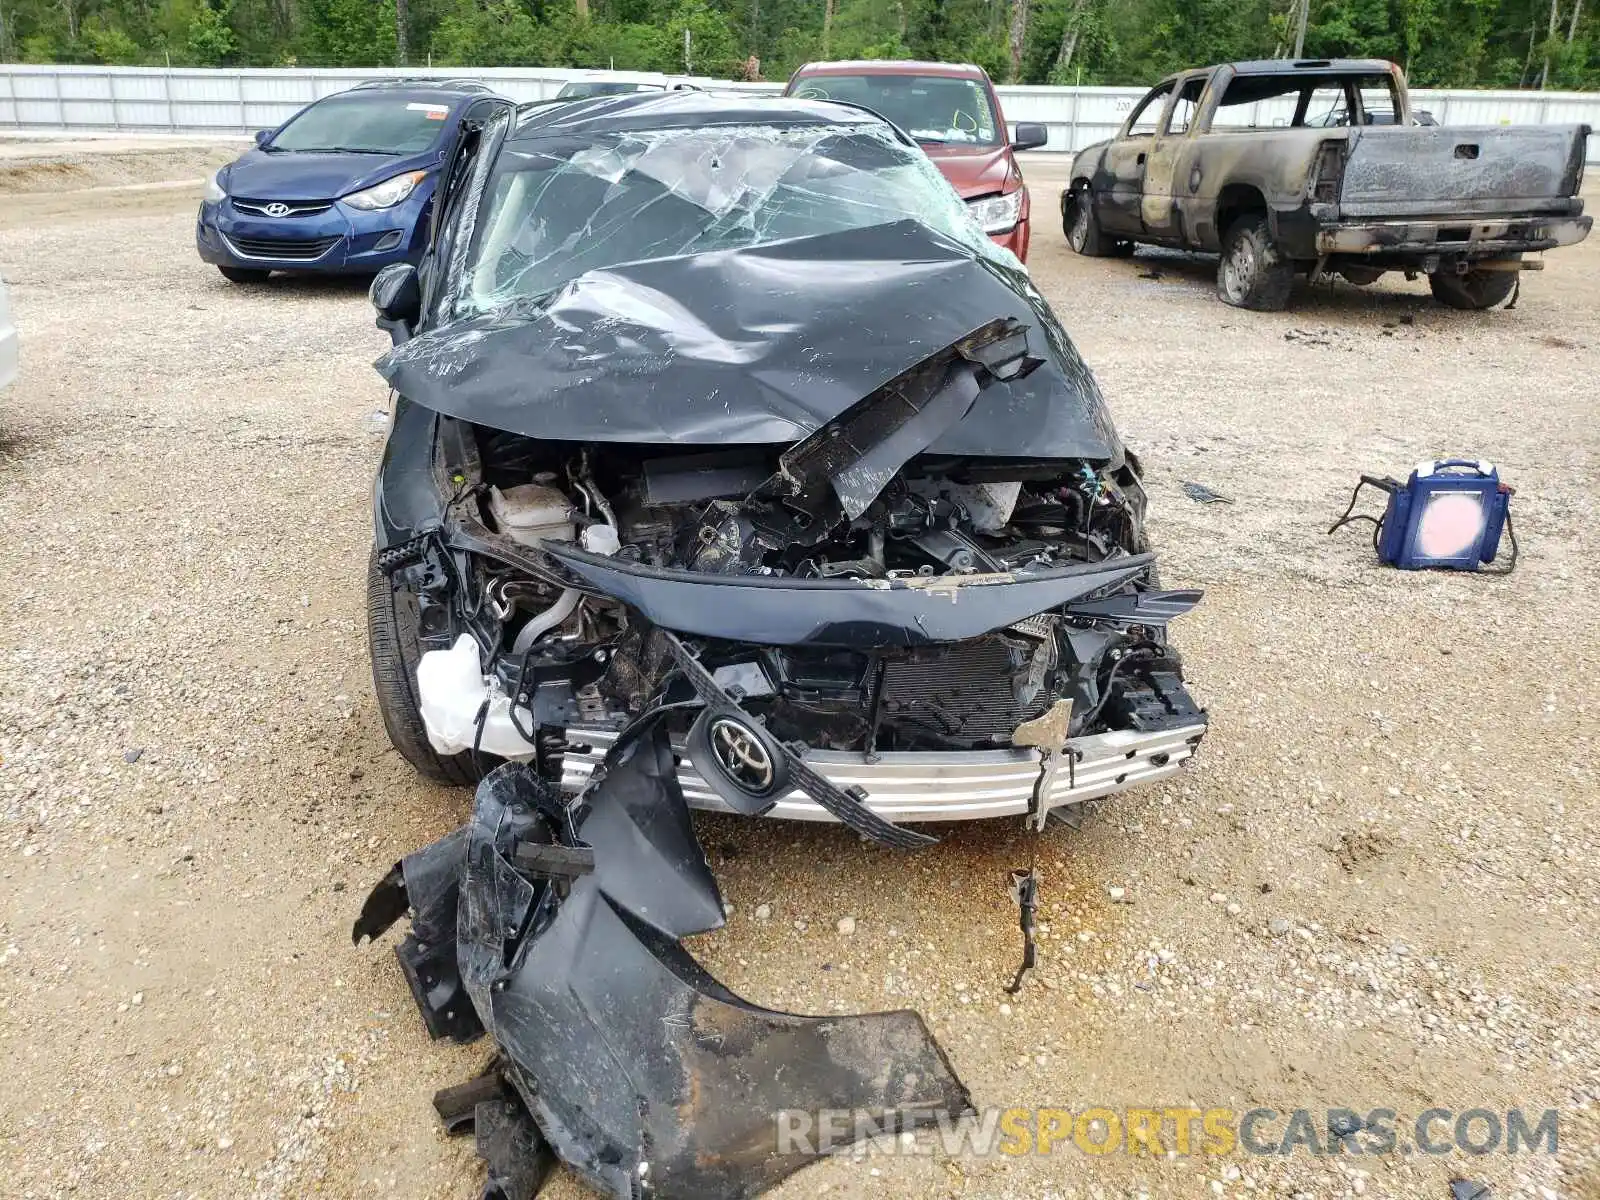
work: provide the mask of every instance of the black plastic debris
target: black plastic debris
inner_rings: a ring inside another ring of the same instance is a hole
[[[1451,1200],[1492,1200],[1493,1193],[1490,1185],[1476,1181],[1460,1178],[1450,1180]]]
[[[446,985],[456,980],[478,1024],[494,1041],[498,1056],[484,1076],[435,1098],[447,1130],[473,1133],[490,1175],[484,1196],[517,1200],[537,1194],[554,1155],[608,1197],[728,1200],[758,1195],[800,1168],[864,1135],[899,1132],[971,1112],[968,1094],[918,1014],[907,1010],[845,1017],[808,1017],[761,1008],[733,994],[696,963],[678,939],[723,924],[721,897],[691,826],[663,726],[651,721],[625,733],[584,794],[570,801],[526,764],[506,764],[483,780],[468,825],[405,859],[375,888],[354,928],[355,940],[380,935],[410,903],[414,926],[398,952],[431,1035],[456,1037],[465,1031]],[[850,1113],[849,1131],[837,1144],[780,1143],[777,1114]]]

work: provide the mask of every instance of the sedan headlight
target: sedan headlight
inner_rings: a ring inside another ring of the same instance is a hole
[[[344,203],[361,210],[376,210],[390,208],[402,202],[410,195],[426,176],[426,171],[418,170],[398,175],[366,189],[342,197]]]
[[[220,170],[207,179],[204,190],[204,201],[212,203],[217,203],[226,199],[226,193],[220,181],[221,173]]]
[[[1008,232],[1017,225],[1020,219],[1024,190],[1020,188],[1007,193],[984,197],[968,201],[969,212],[985,233],[996,234]]]

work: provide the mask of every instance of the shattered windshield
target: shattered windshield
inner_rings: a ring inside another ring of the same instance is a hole
[[[804,78],[793,86],[789,94],[800,98],[834,100],[863,106],[895,123],[919,142],[994,145],[1001,140],[986,86],[978,79],[900,74],[829,74]]]
[[[555,137],[506,144],[484,193],[456,315],[471,315],[521,300],[544,297],[586,272],[622,264],[740,248],[912,219],[983,254],[991,248],[950,186],[923,154],[875,124],[792,127],[745,126],[618,132],[583,140]]]

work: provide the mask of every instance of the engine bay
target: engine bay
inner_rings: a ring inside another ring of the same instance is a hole
[[[1007,580],[1142,554],[1144,495],[1132,460],[1112,471],[1084,461],[994,460],[920,455],[896,472],[854,517],[837,504],[818,513],[772,485],[782,474],[783,447],[742,446],[723,450],[608,444],[579,446],[471,426],[453,500],[490,531],[532,551],[573,545],[622,565],[704,576],[942,589]],[[1199,719],[1165,635],[1166,617],[1140,599],[1158,595],[1148,572],[1098,601],[1100,610],[1040,612],[972,638],[904,647],[767,643],[703,637],[698,655],[780,741],[868,754],[1010,748],[1014,729],[1064,698],[1073,701],[1077,734],[1105,728],[1158,729]],[[473,628],[507,694],[519,698],[509,713],[530,746],[548,743],[564,728],[620,728],[649,708],[687,696],[650,629],[617,600],[582,592],[479,556],[468,556],[471,581],[454,571],[419,569],[425,621],[442,649],[464,628]]]

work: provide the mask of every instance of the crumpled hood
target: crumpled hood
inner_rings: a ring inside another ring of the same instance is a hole
[[[639,262],[586,273],[564,286],[542,309],[500,310],[431,330],[389,351],[375,365],[390,385],[410,400],[455,418],[528,436],[573,441],[783,444],[804,438],[901,372],[993,320],[1013,318],[1026,328],[1028,353],[1043,363],[1024,378],[986,388],[968,413],[927,448],[936,453],[1120,460],[1122,446],[1094,378],[1028,277],[1002,253],[956,243],[909,219],[890,224],[727,251]]]
[[[384,154],[293,152],[271,153],[257,149],[245,154],[226,169],[224,185],[229,195],[249,199],[294,201],[334,199],[421,165],[411,159]]]
[[[1006,190],[1015,174],[1010,150],[1007,146],[974,148],[955,146],[924,145],[923,150],[965,200]]]

